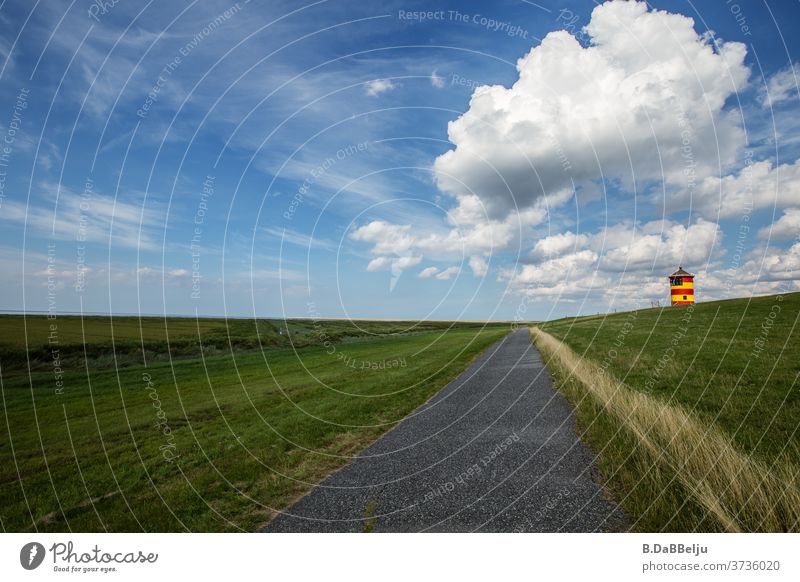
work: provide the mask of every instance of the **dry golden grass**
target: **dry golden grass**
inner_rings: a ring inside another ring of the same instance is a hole
[[[690,494],[727,532],[768,532],[797,531],[800,526],[800,472],[795,464],[780,459],[769,465],[747,455],[735,447],[729,437],[716,426],[704,424],[678,405],[666,403],[629,387],[602,371],[600,366],[582,358],[559,340],[537,328],[531,328],[532,338],[550,366],[558,366],[565,377],[576,379],[611,417],[635,437],[655,465],[666,465]]]

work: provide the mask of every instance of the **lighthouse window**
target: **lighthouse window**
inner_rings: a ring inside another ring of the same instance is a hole
[[[683,283],[683,281],[681,277],[675,277],[673,280],[673,285],[682,285]]]
[[[687,296],[685,294],[683,297],[683,300],[687,300]]]

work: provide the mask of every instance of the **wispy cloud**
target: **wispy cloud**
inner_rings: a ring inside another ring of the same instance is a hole
[[[366,83],[365,88],[366,94],[371,97],[376,97],[381,94],[395,89],[398,85],[389,79],[376,79]]]
[[[287,228],[265,227],[262,231],[273,238],[279,243],[294,245],[306,249],[313,248],[327,250],[337,250],[337,244],[331,241],[307,235]]]
[[[16,201],[5,201],[0,212],[0,220],[26,226],[42,235],[58,239],[120,245],[125,247],[146,250],[155,250],[160,248],[157,236],[158,227],[163,225],[164,217],[163,212],[152,207],[148,208],[133,200],[114,199],[94,191],[79,193],[69,188],[44,181],[39,187],[35,199],[50,204],[34,203],[28,206]]]
[[[759,99],[763,107],[772,107],[793,98],[796,102],[800,95],[798,92],[798,87],[800,72],[800,64],[795,63],[779,71],[766,79],[766,85],[760,92]]]

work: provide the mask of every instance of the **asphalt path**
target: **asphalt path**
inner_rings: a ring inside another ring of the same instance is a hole
[[[553,388],[553,382],[525,329],[516,330],[485,351],[462,374],[391,430],[268,524],[264,532],[418,532],[422,531],[549,532],[584,532],[625,530],[626,517],[598,485],[594,454],[578,439],[572,406]]]

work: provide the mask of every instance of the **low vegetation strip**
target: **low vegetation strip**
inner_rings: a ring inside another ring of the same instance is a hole
[[[479,329],[501,325],[496,323],[417,321],[362,321],[302,319],[261,319],[109,316],[39,315],[18,315],[0,314],[0,364],[5,375],[51,369],[55,352],[62,367],[119,368],[157,362],[196,358],[234,352],[238,353],[289,348],[303,348],[318,345],[370,341],[385,337],[399,337],[447,329]]]
[[[767,463],[739,450],[726,433],[714,425],[703,422],[678,404],[666,402],[630,387],[603,370],[601,366],[579,356],[567,345],[538,328],[532,328],[532,336],[558,383],[578,406],[582,424],[595,433],[594,441],[604,444],[600,455],[609,454],[602,466],[613,482],[622,468],[623,488],[615,487],[624,506],[637,519],[639,529],[708,529],[734,532],[797,531],[800,523],[800,473],[797,466],[784,460]],[[625,476],[630,481],[631,464],[643,469],[643,479],[633,482],[633,490],[625,491]],[[692,498],[690,504],[680,501],[681,491],[674,491],[675,484]],[[635,448],[625,455],[621,441],[632,441]],[[653,518],[658,515],[670,518],[659,527]],[[691,515],[680,516],[684,509]],[[621,465],[628,464],[627,472]]]

